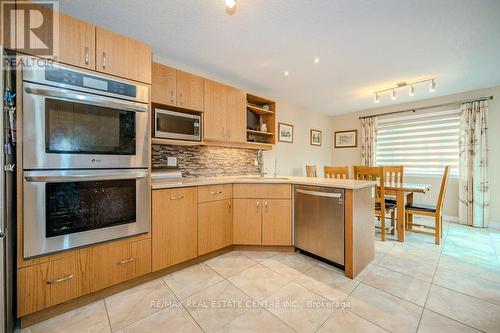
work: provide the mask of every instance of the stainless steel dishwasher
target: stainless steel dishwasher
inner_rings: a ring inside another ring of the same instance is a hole
[[[294,201],[294,221],[295,247],[340,265],[344,266],[344,189],[313,186],[299,186],[295,186]]]

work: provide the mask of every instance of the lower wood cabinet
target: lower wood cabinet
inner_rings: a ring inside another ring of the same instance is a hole
[[[264,199],[264,204],[262,218],[262,245],[292,245],[292,230],[291,207],[291,199]]]
[[[260,245],[262,241],[261,233],[262,235],[262,200],[256,199],[233,199],[234,206],[233,213],[233,243],[243,245]]]
[[[158,190],[154,190],[152,196],[152,270],[154,271],[171,266],[196,257],[197,256],[198,234],[197,228],[198,224],[197,220],[198,196],[196,187],[190,188],[182,188]]]
[[[233,237],[232,232],[232,199],[222,200],[199,203],[198,206],[198,255],[202,255],[225,247],[231,245]]]

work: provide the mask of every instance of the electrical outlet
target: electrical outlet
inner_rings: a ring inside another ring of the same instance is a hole
[[[177,167],[177,157],[167,157],[167,166],[170,167]]]

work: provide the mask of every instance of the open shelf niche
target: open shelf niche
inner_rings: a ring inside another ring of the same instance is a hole
[[[276,104],[274,101],[253,95],[247,93],[247,128],[246,132],[247,136],[247,142],[252,143],[275,144],[276,129],[276,125],[275,121],[276,117]],[[265,131],[263,127],[268,127]]]

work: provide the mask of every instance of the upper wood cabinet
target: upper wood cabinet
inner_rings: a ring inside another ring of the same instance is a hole
[[[96,28],[96,70],[104,73],[118,76],[146,83],[151,83],[151,49],[147,44],[115,33],[105,29],[100,28]]]
[[[61,13],[59,15],[59,44],[57,49],[58,51],[55,56],[57,61],[68,64],[93,70],[95,67],[95,26]]]
[[[227,87],[227,121],[226,119],[227,127],[227,141],[234,142],[246,142],[246,124],[247,120],[246,115],[246,93],[239,89],[231,87]]]
[[[151,98],[152,102],[166,105],[177,106],[177,78],[176,69],[157,63],[153,62],[152,67],[152,75]]]
[[[197,188],[181,188],[177,189],[154,190],[152,196],[152,270],[154,271],[171,266],[196,257],[197,256],[198,234],[197,227],[198,223],[197,219],[198,213],[197,214],[198,201]]]
[[[204,107],[204,80],[203,78],[183,71],[177,70],[176,74],[177,78],[177,106],[179,107],[197,111],[203,111]]]
[[[204,140],[226,141],[227,131],[227,87],[220,83],[210,80],[205,79],[204,94],[204,116],[203,120],[204,124]]]

